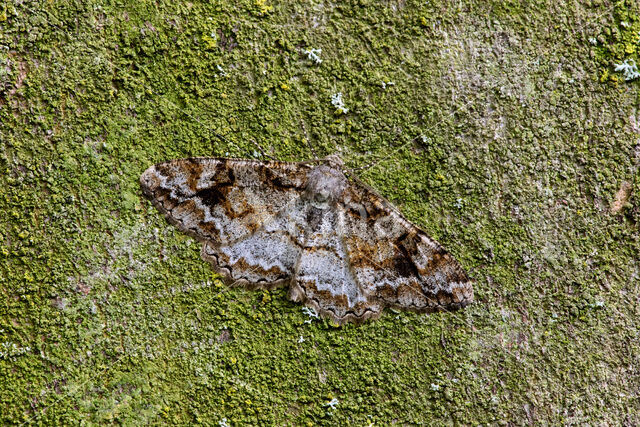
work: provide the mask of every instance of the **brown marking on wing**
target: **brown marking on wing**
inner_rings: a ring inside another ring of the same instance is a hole
[[[287,190],[288,189],[293,189],[298,188],[301,186],[293,180],[282,174],[278,174],[277,172],[267,167],[265,167],[260,170],[260,174],[265,183],[275,188]]]
[[[215,241],[217,240],[215,237],[219,235],[220,231],[213,222],[205,221],[204,220],[199,223],[200,230],[203,234],[204,235]]]
[[[349,253],[350,260],[353,267],[362,268],[369,266],[372,263],[379,265],[377,261],[378,253],[377,247],[362,239],[354,235],[349,236],[345,236],[345,242],[348,247],[352,249]]]
[[[187,177],[187,185],[189,189],[193,192],[197,192],[197,185],[200,179],[203,170],[203,166],[201,162],[196,161],[193,159],[188,159],[190,160],[185,162],[185,169]]]
[[[359,283],[366,288],[375,287],[376,297],[387,305],[417,311],[454,310],[469,304],[473,300],[472,283],[456,260],[438,243],[432,239],[423,231],[408,221],[385,200],[366,187],[353,182],[345,191],[348,195],[344,204],[345,216],[347,227],[345,239],[353,272],[359,281],[366,281],[369,277],[375,277],[383,283]],[[383,225],[378,225],[381,218],[385,218]],[[376,272],[372,276],[370,271]]]
[[[353,194],[353,189],[347,198],[350,202],[343,205],[347,214],[357,220],[365,221],[372,226],[379,219],[388,215],[390,211],[379,201],[373,200],[369,200],[358,195]]]
[[[172,197],[171,190],[163,187],[158,187],[153,196],[155,202],[162,205],[163,209],[169,212],[177,206],[179,205],[180,201],[179,199]]]
[[[194,197],[199,199],[203,204],[213,210],[217,206],[222,206],[228,215],[231,209],[228,203],[228,195],[232,188],[229,185],[223,184],[221,185],[215,185],[202,189],[195,193]]]
[[[425,269],[424,267],[424,273],[441,270],[444,266],[449,264],[451,261],[450,256],[446,252],[442,251],[434,251],[428,261]]]
[[[224,211],[224,214],[230,219],[238,219],[246,217],[255,212],[252,206],[247,203],[246,199],[240,200],[240,209],[236,209],[232,204],[233,198],[238,196],[233,194],[233,185],[229,183],[223,183],[219,185],[213,185],[205,189],[200,190],[195,193],[194,197],[199,198],[203,204],[207,206],[212,210],[217,206],[221,207]],[[252,232],[256,230],[261,223],[258,222],[244,224],[249,227]]]
[[[171,163],[169,162],[165,162],[167,163],[161,163],[154,166],[151,168],[154,168],[157,173],[158,174],[156,176],[160,175],[169,178],[173,178],[175,177],[175,173],[174,169],[171,168]]]
[[[318,289],[315,281],[307,280],[297,280],[292,286],[292,300],[302,302],[316,310],[320,314],[330,317],[337,323],[341,325],[350,322],[361,323],[369,318],[378,318],[383,308],[374,301],[358,302],[350,307],[348,304],[348,298],[344,295],[334,295],[330,291]]]
[[[451,298],[451,293],[444,290],[439,290],[436,295],[440,305],[445,306],[446,306],[450,305],[452,301]]]
[[[203,217],[202,212],[196,205],[193,199],[187,199],[171,210],[171,215],[184,223],[183,218],[188,217],[190,221],[195,217]]]
[[[411,241],[410,232],[406,232],[393,243],[396,248],[395,257],[392,259],[393,267],[400,277],[420,277],[420,273],[412,258],[417,252],[417,248],[415,241]]]
[[[464,301],[466,297],[464,291],[460,288],[455,288],[453,289],[451,294],[453,303],[460,303]]]
[[[382,301],[393,301],[397,300],[397,289],[385,283],[386,284],[378,284],[376,288],[376,296]]]
[[[326,304],[327,307],[328,305],[348,307],[348,300],[346,295],[334,295],[328,290],[320,290],[318,289],[315,281],[306,280],[299,282],[308,292],[318,300],[325,302],[329,302],[332,304]]]
[[[246,258],[241,258],[231,265],[228,258],[221,256],[221,260],[224,261],[221,265],[228,266],[232,273],[232,278],[237,279],[241,277],[248,272],[254,275],[261,276],[266,278],[285,277],[289,277],[289,274],[276,266],[265,269],[258,265],[254,265],[247,262]]]

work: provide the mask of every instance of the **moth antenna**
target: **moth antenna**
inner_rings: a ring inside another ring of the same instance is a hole
[[[258,142],[253,139],[251,139],[251,141],[260,151],[263,157],[268,158],[268,159],[273,161],[277,161],[278,160],[274,157],[266,153],[263,148]]]
[[[351,171],[359,171],[368,169],[375,166],[384,161],[388,159],[395,154],[400,150],[406,146],[418,140],[423,135],[420,135],[401,145],[385,156],[379,159],[373,161],[363,166],[351,169]]]
[[[423,137],[425,133],[431,130],[443,122],[447,118],[452,116],[457,113],[461,111],[474,102],[474,100],[471,100],[459,108],[450,113],[441,120],[426,129],[424,133],[397,147],[385,156],[366,165],[352,170],[360,170],[365,169],[376,166],[380,163],[387,160],[408,145]]]
[[[318,161],[319,157],[312,144],[307,132],[306,127],[303,120],[301,123],[307,144],[309,147],[314,157],[314,161]]]
[[[211,134],[222,142],[226,144],[231,144],[231,141],[230,141],[224,136],[220,134],[214,130],[210,128],[209,129],[209,130]]]

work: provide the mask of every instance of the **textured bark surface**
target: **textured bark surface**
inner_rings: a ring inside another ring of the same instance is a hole
[[[639,79],[635,78],[640,43],[637,1],[438,1],[346,2],[248,0],[240,2],[88,1],[12,1],[0,7],[0,254],[0,414],[2,423],[178,423],[343,425],[533,423],[639,425],[640,178]],[[263,153],[278,159],[297,162],[336,153],[366,182],[447,249],[474,278],[475,303],[454,313],[419,314],[387,310],[376,322],[338,328],[288,300],[284,289],[251,291],[227,288],[200,258],[200,244],[171,227],[141,194],[138,178],[148,166],[168,159],[217,156],[267,160]]]

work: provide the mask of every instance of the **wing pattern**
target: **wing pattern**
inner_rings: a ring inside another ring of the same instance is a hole
[[[423,231],[407,220],[388,202],[367,187],[354,183],[346,192],[343,208],[345,219],[345,242],[351,257],[351,266],[357,281],[370,289],[373,294],[387,305],[398,308],[422,312],[458,309],[464,307],[473,300],[472,283],[457,261],[438,243],[432,239]]]
[[[202,257],[213,265],[214,269],[224,276],[229,284],[253,287],[270,287],[278,285],[290,277],[298,257],[302,224],[299,217],[300,192],[305,188],[308,166],[284,162],[263,162],[235,159],[209,158],[192,158],[176,160],[158,164],[147,169],[140,178],[143,192],[174,226],[202,242]]]
[[[386,306],[422,312],[452,310],[464,307],[473,300],[472,283],[456,260],[424,232],[407,220],[388,202],[356,179],[348,180],[342,171],[342,162],[331,156],[320,165],[313,167],[306,163],[272,162],[216,158],[195,158],[170,161],[150,167],[141,177],[142,191],[176,228],[202,241],[202,257],[231,284],[253,288],[269,288],[289,284],[289,298],[305,304],[340,324],[377,318]]]

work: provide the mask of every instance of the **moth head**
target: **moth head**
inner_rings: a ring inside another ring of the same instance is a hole
[[[347,182],[346,178],[342,171],[329,165],[324,164],[316,167],[309,172],[305,193],[305,197],[315,206],[319,208],[327,208],[341,198],[343,192]]]
[[[324,159],[321,160],[324,162],[329,166],[336,169],[343,169],[344,165],[344,163],[338,154],[327,155]]]

